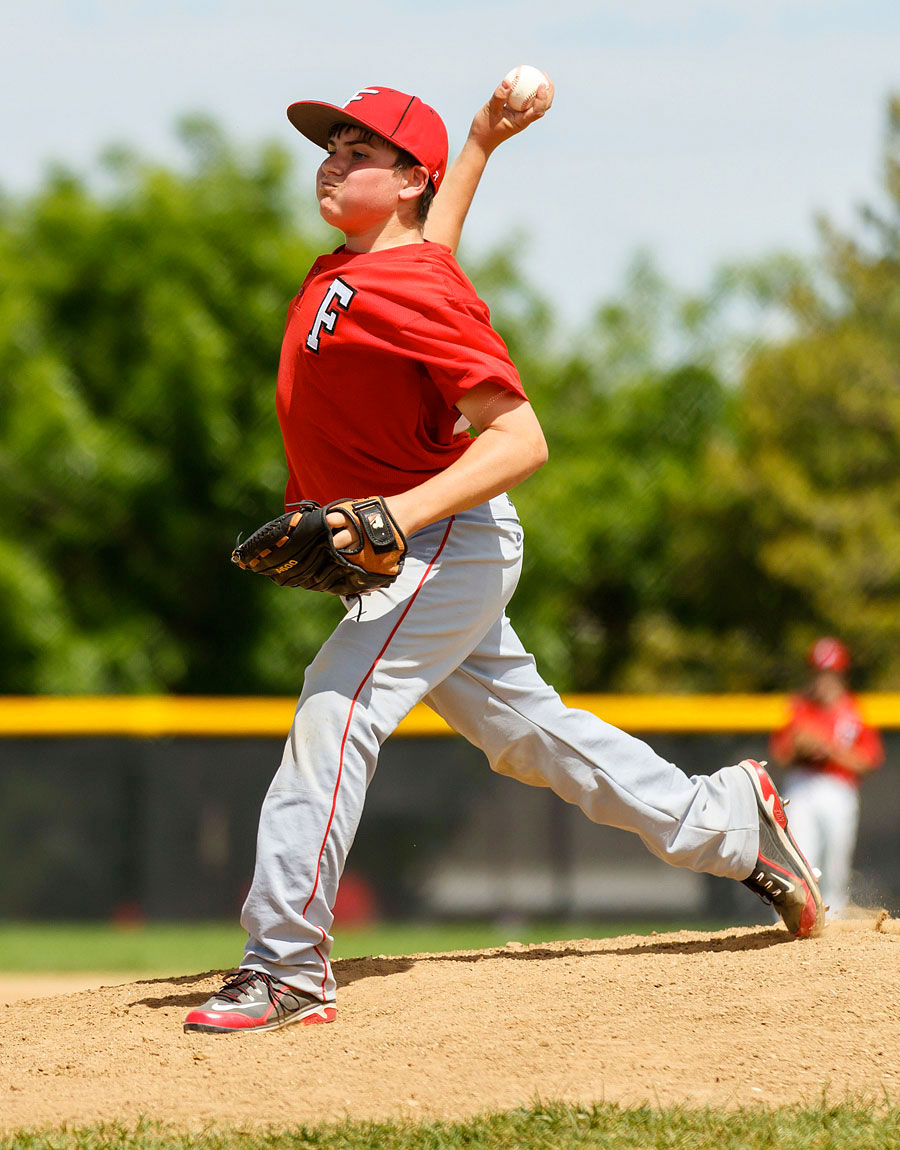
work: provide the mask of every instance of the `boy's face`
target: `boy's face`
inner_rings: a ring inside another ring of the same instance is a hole
[[[318,169],[316,187],[320,213],[327,222],[350,236],[361,234],[377,226],[394,213],[410,184],[411,171],[396,171],[397,151],[392,145],[349,124],[336,130],[329,138],[327,156]]]
[[[833,671],[823,670],[817,670],[812,676],[809,693],[813,700],[823,706],[833,706],[846,692],[843,676]]]

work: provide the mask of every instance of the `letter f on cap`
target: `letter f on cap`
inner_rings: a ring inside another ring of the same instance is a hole
[[[365,88],[357,91],[342,105],[345,108],[353,102],[362,100],[365,95],[377,95],[379,90],[372,88]]]

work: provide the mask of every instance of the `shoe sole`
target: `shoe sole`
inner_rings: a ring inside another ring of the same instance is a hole
[[[182,1027],[186,1033],[239,1034],[256,1033],[285,1027],[292,1024],[309,1025],[325,1024],[335,1022],[337,1013],[335,1006],[317,1005],[305,1012],[298,1012],[286,1017],[256,1025],[236,1026],[224,1026],[211,1023],[185,1022]]]
[[[779,794],[767,771],[755,760],[744,760],[739,764],[751,780],[757,796],[758,806],[767,813],[777,837],[786,853],[798,860],[797,874],[807,893],[807,902],[801,917],[800,927],[792,935],[797,939],[816,936],[824,929],[825,912],[820,893],[811,868],[788,828],[788,820]]]

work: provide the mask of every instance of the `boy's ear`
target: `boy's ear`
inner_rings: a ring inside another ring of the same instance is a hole
[[[425,191],[430,178],[428,171],[424,165],[417,165],[404,170],[404,174],[406,182],[399,192],[399,197],[404,200],[414,199]]]

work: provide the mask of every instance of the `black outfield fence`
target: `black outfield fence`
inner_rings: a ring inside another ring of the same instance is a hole
[[[97,715],[76,734],[71,729],[78,701],[65,699],[56,728],[49,718],[52,701],[4,700],[0,710],[0,856],[0,917],[67,920],[141,917],[153,920],[212,919],[237,915],[252,872],[258,807],[280,759],[292,703],[268,699],[265,714],[244,700],[244,733],[235,733],[241,701],[217,700],[226,735],[213,734],[215,701],[179,700],[182,720],[174,721],[163,703],[143,701],[128,723],[108,709],[104,733]],[[711,918],[744,922],[770,922],[766,908],[738,884],[668,867],[648,853],[636,836],[595,824],[551,793],[492,774],[482,754],[427,715],[416,711],[384,748],[349,864],[347,892],[363,890],[381,916],[391,918],[644,917]],[[684,699],[675,720],[672,700],[643,700],[644,731],[620,722],[689,773],[707,773],[745,757],[766,758],[767,730],[747,729],[771,717],[780,700],[747,697],[703,703]],[[854,902],[900,913],[900,777],[900,732],[891,721],[887,697],[876,697],[869,713],[880,716],[888,762],[863,786],[862,817],[854,871]],[[571,700],[616,720],[615,702],[594,697]],[[654,730],[658,725],[722,725],[729,716],[738,730]],[[348,897],[344,912],[352,916],[357,905]],[[619,699],[620,710],[638,703]],[[204,733],[176,733],[178,726]]]

